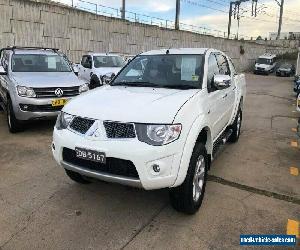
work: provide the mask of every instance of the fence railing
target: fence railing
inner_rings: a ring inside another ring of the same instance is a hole
[[[110,17],[121,18],[122,14],[121,10],[117,8],[107,6],[96,3],[83,0],[67,0],[70,1],[66,4],[75,8],[93,13],[99,15],[109,16]],[[158,26],[162,28],[171,29],[175,29],[175,22],[172,20],[165,19],[142,14],[129,11],[125,11],[125,19],[131,22],[134,22]],[[212,29],[208,27],[198,26],[184,23],[180,23],[180,30],[183,30],[205,35],[209,35],[217,37],[227,38],[227,32],[220,30]],[[239,39],[243,38],[246,39],[250,39],[250,37],[239,34]],[[230,34],[230,39],[236,39],[236,36],[234,34]],[[59,0],[51,0],[57,2]]]

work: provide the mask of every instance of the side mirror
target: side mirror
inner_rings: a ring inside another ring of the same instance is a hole
[[[113,73],[107,73],[101,77],[102,83],[105,84],[109,84],[115,76],[115,74]]]
[[[230,86],[231,84],[231,79],[230,75],[215,75],[214,78],[214,87],[219,90],[224,89]]]
[[[3,66],[0,66],[0,75],[7,75],[7,73]]]
[[[72,66],[74,74],[77,76],[78,76],[79,72],[78,66],[75,64],[72,65]]]

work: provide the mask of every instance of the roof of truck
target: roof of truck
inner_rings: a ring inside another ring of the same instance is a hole
[[[260,56],[259,57],[259,58],[272,59],[276,57],[276,55],[274,54],[266,54],[268,53],[264,54]]]
[[[171,54],[204,54],[210,49],[206,48],[175,48],[177,49],[169,48],[171,49],[167,49],[153,50],[142,53],[140,54],[143,55],[154,55]]]
[[[58,50],[50,49],[36,49],[30,48],[32,49],[20,48],[14,48],[16,49],[9,48],[5,48],[2,50],[9,52],[7,53],[22,54],[37,54],[50,55],[57,54],[58,52]]]
[[[87,53],[87,55],[94,56],[121,56],[121,55],[113,53],[96,53],[91,52]]]

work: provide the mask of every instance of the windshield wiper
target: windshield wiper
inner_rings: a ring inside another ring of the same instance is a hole
[[[198,89],[200,88],[192,85],[176,84],[178,85],[162,85],[161,87],[165,88],[176,89],[180,89],[184,90],[191,89]]]
[[[124,86],[141,87],[160,87],[160,85],[153,83],[145,81],[139,81],[133,82],[135,81],[130,82],[125,81],[123,82],[116,82],[111,85],[114,86]]]

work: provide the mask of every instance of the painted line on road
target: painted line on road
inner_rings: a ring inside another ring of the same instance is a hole
[[[293,132],[297,132],[297,128],[291,128],[292,133]]]
[[[298,142],[296,141],[291,141],[291,146],[294,147],[298,147]]]
[[[272,198],[289,202],[300,205],[300,199],[296,197],[277,193],[261,189],[249,186],[235,182],[228,180],[222,178],[217,176],[212,175],[208,175],[208,181],[213,181],[211,182],[219,183],[226,186],[229,186],[242,190],[256,194],[261,195]]]
[[[296,113],[298,111],[294,110],[293,109],[292,113]]]
[[[300,175],[299,174],[299,169],[296,167],[290,167],[290,174],[296,176]]]
[[[297,238],[299,238],[299,222],[294,220],[288,219],[287,226],[287,235],[296,235]]]

